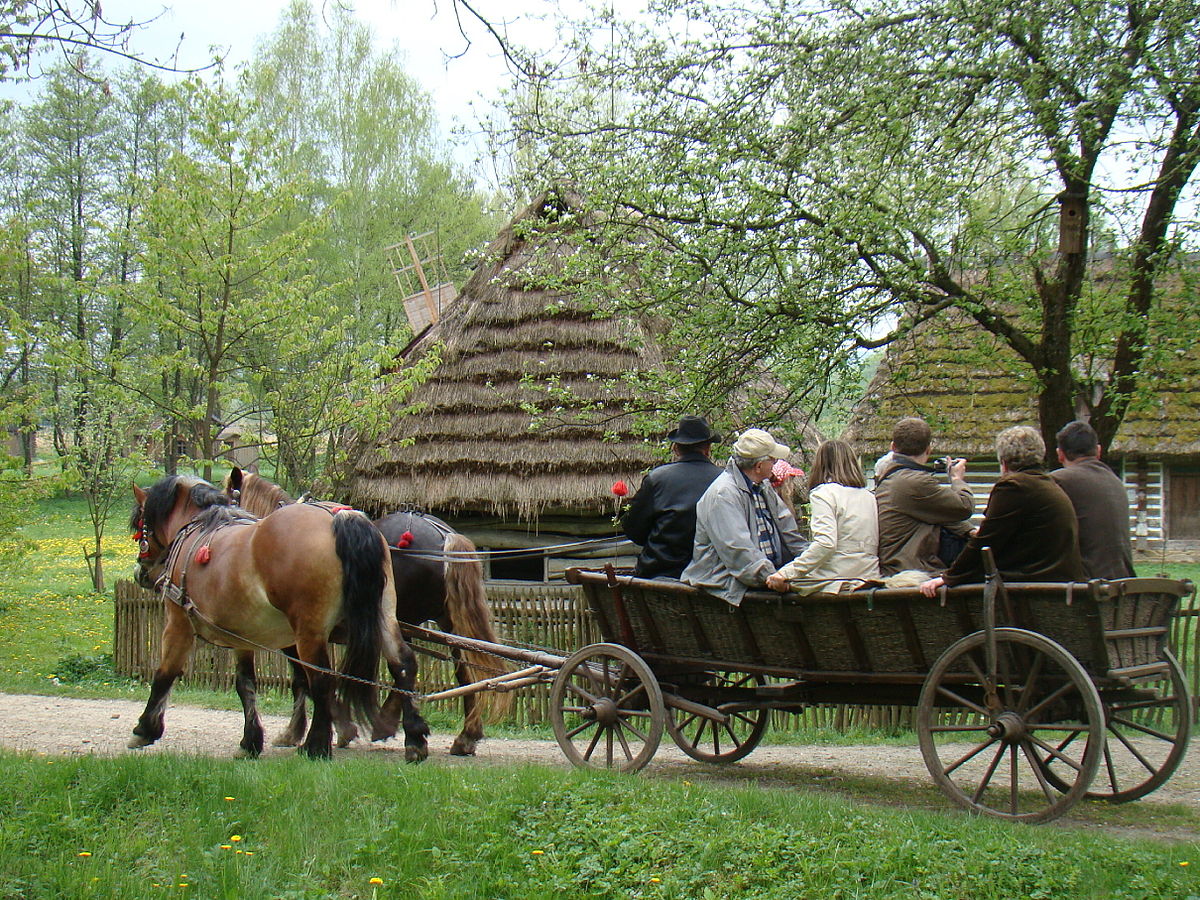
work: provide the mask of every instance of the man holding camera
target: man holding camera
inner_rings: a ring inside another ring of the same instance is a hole
[[[931,430],[923,419],[911,417],[900,420],[893,429],[890,463],[885,465],[876,480],[875,491],[878,516],[880,571],[885,576],[910,569],[939,574],[952,563],[971,532],[970,518],[974,511],[974,498],[965,480],[966,460],[940,460],[930,465]],[[948,476],[948,483],[943,483],[938,477],[942,472]]]

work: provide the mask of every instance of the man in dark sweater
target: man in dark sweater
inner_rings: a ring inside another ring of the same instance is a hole
[[[702,417],[685,416],[667,437],[673,448],[673,460],[656,467],[647,474],[622,520],[622,528],[628,538],[642,547],[635,569],[637,576],[645,578],[666,577],[677,579],[691,560],[696,528],[696,507],[699,499],[722,470],[710,460],[712,444],[721,440]]]
[[[1077,517],[1080,549],[1085,575],[1089,578],[1115,579],[1134,576],[1129,525],[1130,514],[1128,494],[1123,483],[1112,470],[1100,460],[1101,450],[1096,432],[1086,422],[1074,421],[1063,427],[1057,434],[1057,456],[1062,467],[1050,474],[1070,498]]]

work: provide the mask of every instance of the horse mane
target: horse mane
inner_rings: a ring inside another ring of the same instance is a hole
[[[244,509],[258,516],[265,516],[284,506],[292,504],[295,500],[287,491],[255,473],[244,473],[238,504]]]
[[[131,518],[131,529],[136,529],[139,517],[148,529],[154,529],[169,515],[176,502],[177,489],[180,484],[190,485],[189,493],[191,501],[198,509],[206,509],[216,506],[228,506],[233,503],[226,495],[209,483],[189,476],[169,475],[156,482],[146,493],[146,498],[140,509],[135,505]]]

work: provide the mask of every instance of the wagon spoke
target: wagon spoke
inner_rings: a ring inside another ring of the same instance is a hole
[[[964,724],[960,725],[941,725],[931,726],[929,730],[935,733],[958,732],[968,732],[986,730],[987,726],[984,724]]]
[[[1123,712],[1129,710],[1171,706],[1177,704],[1179,697],[1173,694],[1168,696],[1164,696],[1159,698],[1111,704],[1109,708],[1114,712]]]
[[[1043,771],[1044,767],[1031,742],[1027,740],[1021,742],[1021,749],[1037,779],[1045,797],[1053,803],[1057,800],[1057,796],[1045,776]]]
[[[1109,728],[1116,734],[1120,735],[1112,726],[1115,724],[1119,724],[1142,733],[1159,739],[1164,741],[1173,742],[1174,738],[1172,736],[1160,731],[1122,717],[1112,716],[1109,721]]]
[[[1002,758],[1004,749],[1003,745],[999,745],[987,769],[983,775],[972,797],[972,802],[978,806],[983,794],[988,786],[999,763]],[[947,774],[951,770],[946,770]]]
[[[603,729],[605,735],[606,751],[606,767],[611,769],[614,759],[614,750],[613,733],[614,729],[610,728]]]
[[[1108,774],[1109,784],[1115,794],[1119,789],[1115,766],[1112,756],[1110,746],[1106,743],[1104,750],[1104,755],[1105,767]]]
[[[1019,808],[1018,800],[1019,768],[1019,758],[1017,754],[1017,747],[1015,743],[1010,745],[1010,809],[1013,816],[1017,815]]]
[[[979,681],[985,688],[994,685],[994,677],[985,674],[979,666],[971,654],[966,654],[964,659],[974,675],[978,678]]]
[[[1074,688],[1074,685],[1068,680],[1044,698],[1024,715],[1026,719],[1033,719],[1045,708]]]
[[[700,725],[695,734],[694,738],[689,742],[692,749],[696,749],[698,746],[705,732],[708,722],[707,720],[701,720]],[[693,717],[694,720],[697,717]]]
[[[627,718],[624,718],[617,723],[617,727],[626,729],[636,736],[641,741],[644,743],[648,741],[648,736],[633,726]],[[624,745],[624,741],[622,738],[622,742]]]
[[[943,768],[943,774],[948,775],[961,766],[972,759],[988,747],[995,743],[998,739],[992,738],[979,744],[966,754],[953,763],[948,767]]]
[[[630,700],[639,693],[645,693],[645,686],[639,681],[633,688],[615,700],[617,707],[625,707]]]
[[[741,742],[730,724],[727,723],[722,726],[724,731],[727,733],[730,739],[732,746],[737,747],[741,745]]]
[[[737,712],[729,714],[730,721],[735,719],[748,726],[752,727],[756,724],[756,720],[742,712]]]
[[[623,727],[621,723],[617,723],[612,730],[619,741],[627,760],[632,759],[634,755],[630,749],[623,732]],[[630,728],[630,730],[637,734],[636,730]],[[644,741],[644,735],[641,739]],[[626,724],[624,727],[628,727]]]
[[[1077,771],[1081,770],[1080,764],[1073,759],[1034,735],[1030,735],[1029,740],[1045,751],[1051,756]]]
[[[1145,757],[1127,737],[1119,731],[1110,727],[1112,734],[1116,736],[1121,743],[1148,771],[1152,773],[1156,771],[1156,767],[1148,761]]]
[[[578,684],[574,682],[569,682],[566,686],[567,689],[578,696],[588,704],[591,705],[596,703],[598,698]]]
[[[1028,676],[1018,704],[1015,710],[1022,715],[1025,711],[1031,698],[1035,695],[1035,688],[1041,673],[1041,669],[1046,657],[1039,653],[1035,657]]]
[[[590,727],[597,726],[598,723],[591,721],[586,721],[567,732],[567,737],[570,739],[578,735]]]
[[[1005,648],[998,645],[996,655],[997,677],[999,684],[1003,685],[1004,701],[1006,706],[1010,708],[1013,706],[1012,697],[1009,653],[1013,652],[1010,648],[1006,653]]]
[[[960,705],[968,708],[986,717],[990,717],[990,713],[983,707],[963,697],[947,688],[942,685],[938,685],[938,693],[942,694]]]
[[[596,731],[583,754],[582,755],[582,759],[590,761],[591,757],[597,746],[604,729],[601,728],[597,722]]]

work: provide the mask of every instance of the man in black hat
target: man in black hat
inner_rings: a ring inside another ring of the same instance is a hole
[[[644,578],[667,577],[677,579],[691,560],[696,528],[696,506],[699,499],[722,470],[710,460],[712,443],[720,441],[720,436],[712,431],[704,418],[685,415],[667,436],[672,445],[674,459],[651,470],[644,479],[622,520],[622,528],[628,538],[642,547],[636,566],[636,575]]]

